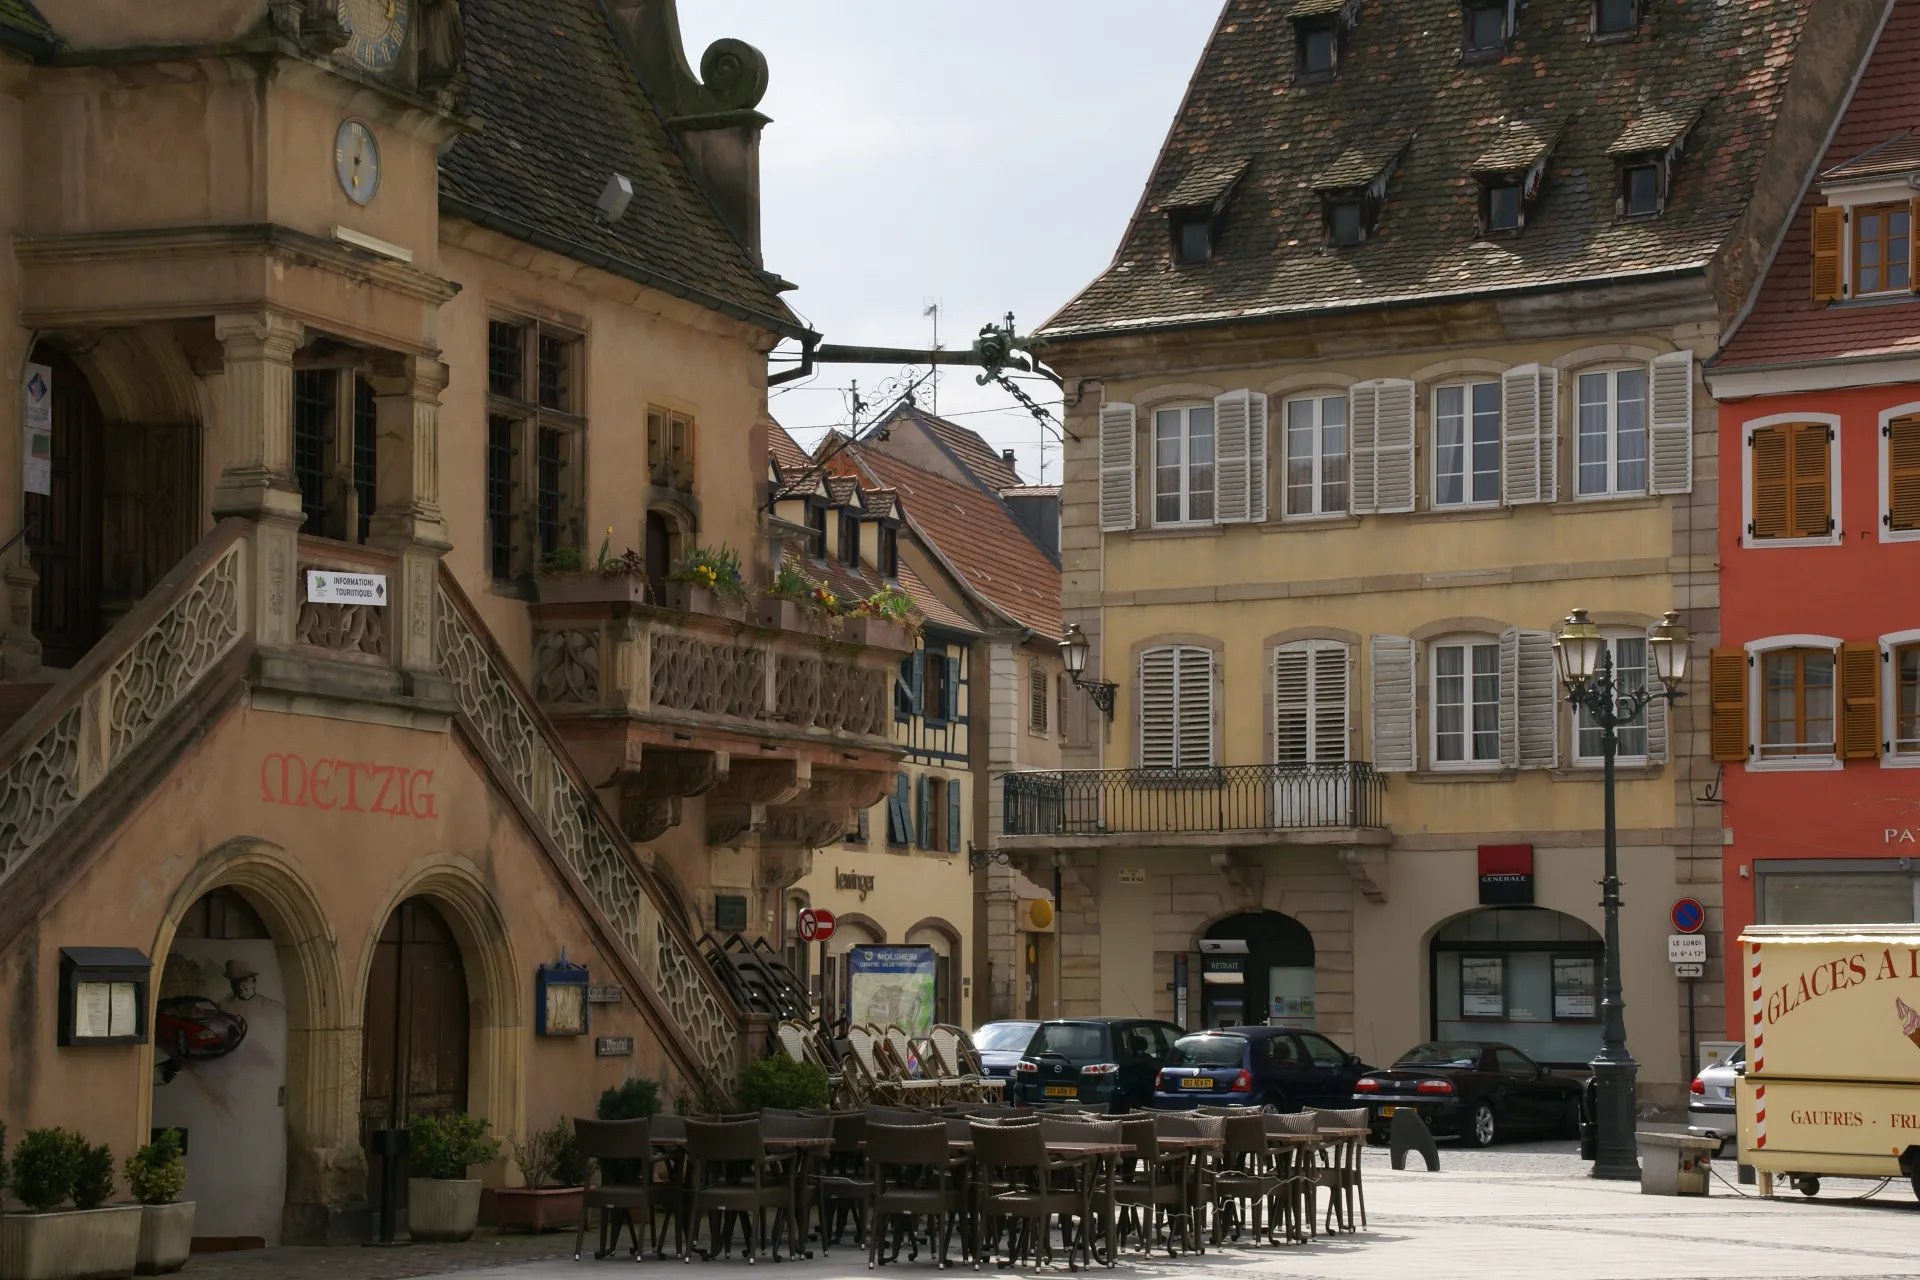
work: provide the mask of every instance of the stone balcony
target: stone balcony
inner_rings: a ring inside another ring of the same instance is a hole
[[[634,842],[652,841],[682,821],[683,800],[703,795],[707,844],[735,847],[757,833],[763,844],[804,852],[841,839],[854,813],[890,792],[899,751],[892,741],[892,688],[897,665],[913,644],[905,628],[876,619],[841,619],[833,629],[812,625],[786,602],[766,601],[757,610],[724,604],[702,590],[670,584],[666,605],[650,604],[643,580],[587,577],[542,584],[542,602],[533,609],[533,695],[581,765],[603,788],[617,791],[621,825]]]

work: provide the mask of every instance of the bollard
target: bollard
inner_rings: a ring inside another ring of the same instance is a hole
[[[383,1161],[379,1214],[379,1244],[395,1245],[400,1194],[404,1182],[406,1157],[408,1153],[408,1132],[404,1129],[383,1129],[371,1133],[372,1153]]]
[[[1392,1168],[1397,1171],[1405,1169],[1409,1151],[1418,1151],[1425,1161],[1427,1172],[1439,1171],[1438,1149],[1430,1131],[1413,1108],[1402,1107],[1396,1109],[1390,1121],[1390,1155]]]

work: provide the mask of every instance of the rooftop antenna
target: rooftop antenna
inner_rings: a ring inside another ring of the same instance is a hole
[[[945,349],[939,338],[939,324],[942,301],[938,299],[923,299],[923,317],[932,318],[932,336],[931,351],[938,352]],[[929,384],[930,392],[930,413],[938,417],[938,394],[940,378],[938,366],[934,364]]]

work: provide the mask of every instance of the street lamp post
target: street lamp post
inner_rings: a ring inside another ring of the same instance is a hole
[[[1624,692],[1618,688],[1611,651],[1583,608],[1572,612],[1555,642],[1556,660],[1571,704],[1587,713],[1600,731],[1604,776],[1604,859],[1603,900],[1605,943],[1602,1000],[1602,1048],[1590,1064],[1596,1084],[1596,1151],[1592,1177],[1628,1181],[1640,1177],[1634,1131],[1636,1116],[1635,1085],[1638,1065],[1627,1048],[1621,973],[1619,915],[1621,902],[1616,835],[1615,762],[1619,727],[1637,718],[1654,699],[1677,700],[1687,667],[1689,637],[1676,612],[1669,611],[1648,639],[1651,665],[1660,682]]]

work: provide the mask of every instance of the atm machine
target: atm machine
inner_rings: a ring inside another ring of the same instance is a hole
[[[1249,951],[1248,942],[1238,939],[1207,939],[1200,942],[1202,965],[1202,1028],[1212,1029],[1249,1024],[1246,1002],[1246,969]]]

